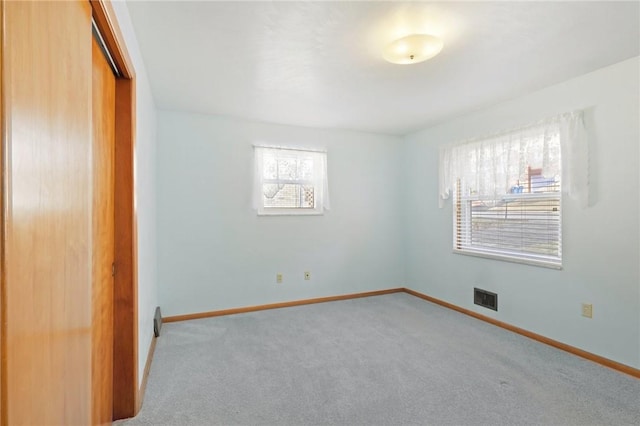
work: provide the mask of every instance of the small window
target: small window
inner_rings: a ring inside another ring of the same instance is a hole
[[[255,160],[254,205],[259,215],[316,214],[322,214],[324,209],[328,209],[328,190],[326,170],[326,152],[311,151],[307,150],[255,146]]]
[[[470,141],[444,148],[441,152],[440,167],[440,191],[443,200],[453,193],[453,249],[455,253],[479,256],[556,268],[562,268],[562,189],[563,163],[566,159],[561,156],[562,146],[574,148],[569,152],[578,153],[585,144],[581,127],[582,121],[581,114],[567,114],[530,127],[493,136]],[[579,173],[571,176],[575,188],[580,189],[578,183],[584,181]],[[583,170],[574,157],[574,172]],[[586,153],[577,159],[586,159]]]

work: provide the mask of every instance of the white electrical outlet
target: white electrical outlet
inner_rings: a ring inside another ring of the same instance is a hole
[[[310,272],[305,272],[304,274],[304,278],[305,280],[309,280],[311,279],[311,275]]]
[[[276,282],[278,283],[282,283],[283,281],[283,275],[280,273],[279,272],[276,276]]]
[[[589,318],[592,318],[593,316],[593,305],[589,303],[582,303],[582,316]]]

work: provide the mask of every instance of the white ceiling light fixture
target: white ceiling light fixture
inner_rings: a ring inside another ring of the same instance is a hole
[[[384,59],[395,64],[416,64],[427,60],[437,55],[443,49],[443,41],[439,38],[435,36],[426,34],[413,34],[401,38],[394,41],[385,47],[383,54]]]

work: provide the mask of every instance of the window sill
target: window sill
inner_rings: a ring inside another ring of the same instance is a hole
[[[478,257],[503,261],[541,267],[558,270],[562,270],[562,264],[547,260],[540,260],[528,258],[523,258],[501,254],[495,254],[487,252],[474,251],[470,250],[453,249],[453,253],[463,255]]]
[[[257,211],[257,216],[317,216],[324,215],[325,212],[314,209],[305,210],[283,209],[276,209],[262,210],[262,209]]]

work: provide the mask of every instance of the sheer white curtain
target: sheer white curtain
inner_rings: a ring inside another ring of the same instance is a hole
[[[257,210],[263,206],[264,200],[264,180],[268,179],[290,183],[295,181],[309,183],[314,186],[314,196],[320,203],[321,209],[330,210],[327,168],[327,152],[321,151],[254,145],[254,173],[253,196],[253,208]],[[283,157],[292,158],[299,158],[304,163],[304,167],[289,168],[285,170],[278,169],[265,169],[265,164],[272,162],[279,163],[278,159]]]
[[[263,170],[264,164],[263,154],[264,150],[262,147],[254,146],[254,164],[253,187],[252,206],[254,210],[257,210],[263,206],[263,185],[262,183],[264,174]]]
[[[545,178],[561,182],[562,191],[579,202],[582,207],[586,207],[588,203],[588,144],[584,127],[582,110],[556,116],[524,128],[482,138],[475,139],[441,148],[439,170],[439,203],[442,208],[444,201],[450,197],[458,179],[460,179],[463,195],[474,195],[496,199],[502,194],[510,192],[528,176],[530,169],[540,169]]]

